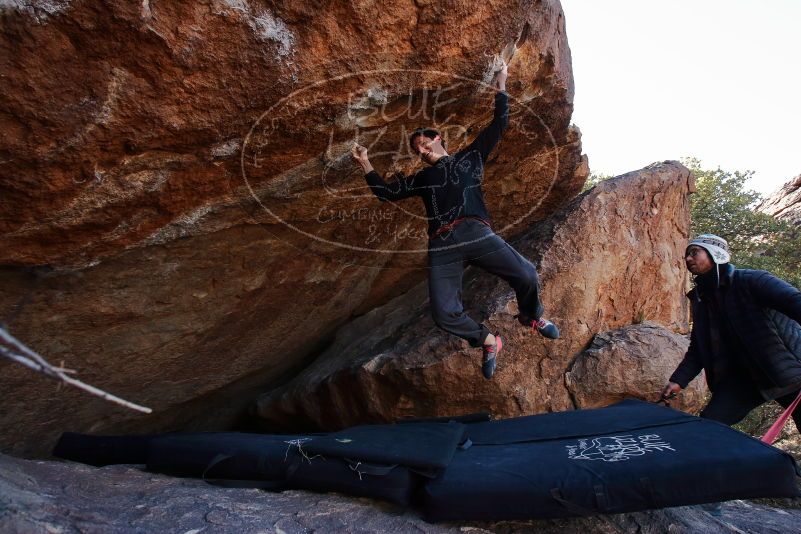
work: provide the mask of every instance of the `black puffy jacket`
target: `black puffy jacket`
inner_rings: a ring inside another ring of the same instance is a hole
[[[765,271],[737,269],[728,264],[728,269],[722,273],[719,291],[720,313],[728,329],[734,336],[730,346],[736,347],[738,359],[745,365],[762,395],[767,399],[774,399],[798,390],[801,385],[801,293],[798,289]],[[704,368],[708,383],[713,392],[716,382],[713,368],[708,307],[701,294],[695,288],[687,295],[691,302],[693,321],[690,346],[686,355],[669,380],[684,388]]]

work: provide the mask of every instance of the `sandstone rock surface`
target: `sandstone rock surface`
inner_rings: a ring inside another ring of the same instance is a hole
[[[792,500],[769,505],[734,501],[722,504],[722,515],[712,517],[700,507],[683,507],[629,514],[560,520],[519,521],[494,523],[428,524],[413,511],[395,508],[380,502],[332,494],[316,494],[300,491],[270,493],[259,490],[219,488],[198,480],[172,478],[144,472],[128,466],[113,466],[99,469],[78,464],[20,460],[0,454],[0,531],[10,534],[38,532],[86,533],[175,532],[189,533],[210,532],[358,533],[383,532],[440,534],[466,532],[520,534],[530,532],[564,534],[645,532],[764,533],[788,534],[801,532],[801,510],[797,508],[779,508],[782,504],[792,506]]]
[[[801,227],[801,175],[798,175],[769,196],[760,205],[758,209],[763,212]]]
[[[562,339],[548,341],[518,324],[513,317],[517,311],[513,291],[498,278],[476,272],[466,275],[464,289],[466,310],[503,336],[504,344],[495,377],[487,382],[480,373],[480,351],[436,328],[428,314],[425,283],[341,329],[335,341],[316,361],[289,384],[265,394],[258,402],[258,413],[270,422],[293,427],[303,423],[329,430],[366,421],[387,421],[409,416],[442,416],[486,410],[500,417],[573,409],[574,405],[564,375],[597,333],[612,330],[647,319],[676,332],[687,333],[686,273],[682,258],[689,230],[689,194],[695,185],[689,171],[678,162],[663,162],[601,183],[514,243],[515,248],[538,264],[547,316],[560,326]],[[635,395],[652,401],[660,388]]]
[[[514,95],[513,127],[489,176],[503,183],[492,195],[507,208],[509,222],[519,217],[523,206],[546,195],[556,206],[577,186],[572,176],[581,150],[569,128],[573,94],[573,79],[562,10],[557,0],[510,3],[496,0],[476,5],[466,2],[380,5],[340,0],[324,4],[246,0],[215,0],[202,4],[111,1],[96,9],[90,2],[28,3],[4,4],[0,35],[0,66],[4,98],[0,108],[4,135],[0,262],[15,265],[83,266],[114,257],[124,250],[169,242],[179,236],[204,234],[261,220],[274,225],[278,220],[249,210],[256,200],[287,221],[319,236],[356,244],[367,229],[321,224],[316,220],[321,204],[332,210],[370,205],[369,197],[359,194],[357,204],[344,186],[362,186],[361,177],[340,159],[355,135],[371,145],[377,162],[401,170],[420,163],[406,153],[395,159],[401,133],[428,123],[447,130],[454,148],[472,136],[490,115],[487,87],[493,56],[519,40],[508,91]],[[299,233],[290,243],[306,244]]]
[[[517,41],[508,87],[512,100],[511,126],[486,168],[487,198],[498,227],[515,236],[577,194],[587,174],[578,130],[570,128],[573,81],[563,13],[557,0],[429,3],[267,2],[260,0],[214,0],[207,2],[110,2],[5,2],[0,8],[0,131],[0,318],[13,334],[56,364],[62,361],[85,381],[156,410],[154,415],[140,418],[70,389],[57,390],[52,383],[8,361],[0,361],[4,406],[0,416],[0,450],[29,454],[46,453],[61,430],[113,432],[227,427],[257,393],[287,380],[328,344],[339,325],[405,291],[424,277],[425,222],[414,199],[397,206],[383,206],[368,194],[346,151],[355,138],[368,145],[381,170],[410,172],[421,163],[405,150],[408,130],[430,124],[446,132],[451,149],[467,143],[491,117],[492,94],[487,89],[493,56]]]
[[[689,345],[689,339],[651,322],[645,322],[597,334],[588,349],[581,353],[565,376],[567,388],[576,407],[580,409],[602,407],[627,398],[641,397],[655,402],[668,379],[683,358]],[[675,400],[671,401],[671,406],[684,411],[697,411],[702,407],[707,390],[702,374],[698,376]]]

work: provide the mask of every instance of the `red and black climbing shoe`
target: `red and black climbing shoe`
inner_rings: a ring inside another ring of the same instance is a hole
[[[532,327],[536,328],[539,333],[543,336],[550,339],[558,339],[560,335],[559,329],[550,321],[541,318],[537,321],[532,321]]]
[[[487,379],[491,379],[495,372],[497,361],[497,356],[503,346],[502,339],[496,333],[495,338],[495,344],[491,345],[483,345],[483,353],[482,370],[483,376]]]
[[[515,316],[522,325],[535,329],[543,336],[550,339],[558,339],[560,335],[559,329],[550,321],[543,319],[536,320],[522,314],[519,314]]]

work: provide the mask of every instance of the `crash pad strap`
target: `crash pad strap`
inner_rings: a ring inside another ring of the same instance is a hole
[[[398,466],[398,464],[385,465],[368,463],[354,459],[344,458],[350,469],[358,474],[360,478],[364,474],[376,476],[385,476]]]
[[[638,480],[640,480],[641,487],[645,495],[648,499],[652,508],[659,508],[660,506],[657,500],[656,494],[652,483],[650,477],[642,477]]]
[[[211,484],[224,487],[241,488],[277,489],[282,489],[285,485],[284,481],[264,480],[223,479],[206,477],[207,473],[216,466],[229,459],[235,457],[230,454],[221,454],[216,455],[209,463],[204,470],[201,476],[203,480]],[[259,458],[259,468],[263,463],[263,458]]]
[[[564,507],[567,510],[573,514],[579,516],[587,516],[597,514],[596,510],[589,509],[576,504],[569,501],[564,498],[559,488],[552,488],[550,491],[551,497]],[[597,498],[597,490],[598,486],[595,487]]]

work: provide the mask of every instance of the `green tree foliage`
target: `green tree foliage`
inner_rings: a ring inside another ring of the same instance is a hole
[[[725,238],[729,244],[733,263],[742,268],[761,269],[769,271],[797,287],[801,287],[801,238],[798,229],[785,222],[755,209],[763,197],[757,192],[746,188],[745,182],[753,176],[753,171],[725,171],[719,168],[714,170],[704,169],[697,158],[686,158],[681,161],[695,174],[697,191],[691,198],[692,223],[691,234],[712,233]]]
[[[586,181],[583,187],[582,192],[584,192],[590,189],[602,181],[612,178],[613,176],[601,173],[591,172]]]

